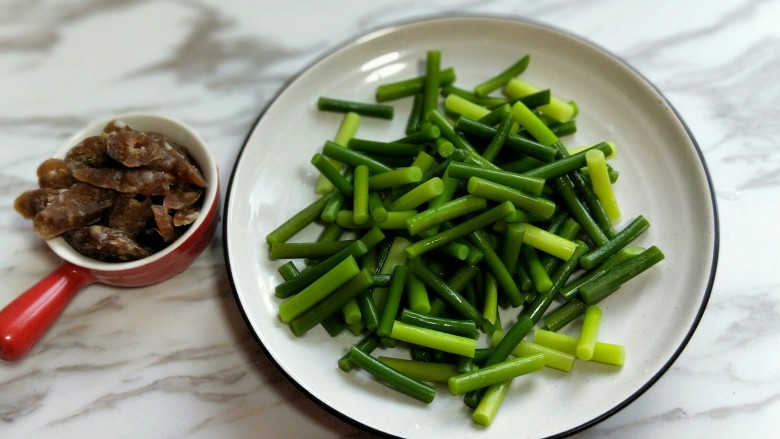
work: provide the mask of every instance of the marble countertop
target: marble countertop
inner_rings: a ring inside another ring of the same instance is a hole
[[[778,240],[780,151],[777,147],[780,91],[780,2],[768,0],[678,1],[665,0],[624,2],[615,0],[514,2],[510,1],[314,1],[282,2],[226,0],[164,1],[141,0],[7,1],[0,3],[0,215],[1,308],[56,267],[59,261],[12,207],[16,195],[36,185],[35,168],[67,138],[90,120],[128,111],[152,111],[186,121],[208,141],[222,171],[223,194],[243,141],[259,113],[292,76],[340,43],[387,24],[430,16],[471,13],[531,18],[583,36],[625,59],[658,87],[681,114],[698,141],[711,172],[719,206],[721,232],[719,269],[707,310],[690,343],[672,367],[652,388],[623,410],[576,437],[771,437],[780,411],[780,274],[769,246]],[[17,438],[126,437],[360,437],[364,434],[307,399],[275,369],[249,333],[232,294],[222,250],[222,234],[219,230],[212,243],[187,272],[157,285],[129,290],[94,284],[79,294],[26,360],[0,364],[0,436]]]

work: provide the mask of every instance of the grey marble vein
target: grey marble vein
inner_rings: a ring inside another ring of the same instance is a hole
[[[720,11],[718,19],[703,26],[659,38],[652,37],[651,42],[644,42],[623,52],[627,59],[641,59],[645,62],[676,46],[688,43],[692,41],[704,39],[716,33],[722,32],[730,27],[740,26],[748,19],[760,13],[760,7],[765,4],[772,4],[772,0],[753,0],[732,5],[728,5]]]
[[[209,6],[192,2],[183,2],[182,5],[196,14],[187,24],[191,27],[186,39],[176,48],[169,58],[156,64],[142,67],[128,73],[127,77],[131,77],[168,72],[175,74],[183,82],[206,81],[207,86],[217,90],[226,91],[255,83],[259,80],[270,80],[264,72],[276,63],[288,58],[299,55],[298,51],[286,49],[277,42],[258,41],[246,38],[226,39],[220,35],[232,27],[232,20],[220,14],[219,10]],[[227,72],[222,68],[232,64],[237,64],[241,67],[236,71]]]
[[[174,376],[164,377],[138,387],[119,392],[110,393],[102,396],[82,407],[75,409],[72,414],[52,421],[51,424],[55,424],[67,422],[77,417],[84,416],[100,411],[113,409],[126,400],[141,397],[147,394],[156,392],[171,393],[187,393],[198,399],[206,401],[223,401],[235,398],[235,394],[211,391],[210,388],[234,384],[244,376],[243,372],[235,370],[218,370],[199,376]]]

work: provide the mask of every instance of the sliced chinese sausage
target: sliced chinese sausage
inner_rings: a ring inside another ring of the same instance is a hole
[[[196,188],[181,186],[173,186],[163,200],[163,206],[169,209],[173,209],[177,210],[195,204],[202,194],[201,190]]]
[[[79,180],[102,188],[112,189],[119,192],[126,193],[135,193],[148,196],[157,195],[163,195],[167,194],[171,186],[175,181],[174,177],[169,173],[162,171],[139,169],[86,168],[78,168],[73,171],[74,177]]]
[[[108,155],[118,162],[128,167],[133,168],[141,167],[161,158],[166,154],[161,141],[155,137],[149,136],[142,132],[129,130],[130,131],[120,131],[114,132],[106,136],[106,150]]]
[[[99,136],[92,136],[86,138],[69,150],[65,157],[64,161],[69,167],[73,169],[85,167],[103,167],[108,165],[112,160],[107,154],[105,140]]]
[[[50,188],[40,188],[38,189],[26,191],[17,197],[14,202],[14,209],[26,219],[31,219],[46,207],[57,197],[61,190]]]
[[[112,206],[117,196],[116,192],[81,183],[76,183],[70,188],[59,192],[53,200],[33,218],[34,227],[37,234],[46,240],[59,235],[69,230],[91,224],[99,220],[104,211]]]
[[[153,205],[152,209],[157,227],[157,231],[165,242],[169,242],[176,238],[176,234],[172,218],[168,212],[168,209],[160,205]]]
[[[145,168],[169,172],[173,175],[181,182],[188,183],[203,188],[207,187],[207,183],[200,171],[192,162],[185,148],[175,143],[161,134],[152,132],[146,132],[148,136],[159,139],[163,147],[165,154],[159,159],[149,163]]]
[[[120,120],[113,120],[105,125],[102,131],[101,138],[106,139],[109,135],[121,132],[130,131],[131,129],[124,121]]]
[[[78,181],[73,177],[71,169],[63,159],[53,159],[48,159],[41,163],[37,169],[38,183],[40,188],[66,189]]]
[[[71,230],[63,235],[64,239],[81,254],[97,259],[107,261],[130,261],[140,259],[150,255],[152,251],[134,240],[130,235],[121,230],[99,225],[92,225]]]
[[[108,226],[112,228],[120,230],[131,236],[134,236],[143,232],[146,228],[148,222],[154,217],[151,208],[151,201],[148,197],[140,201],[130,194],[121,194],[117,199],[112,209],[108,219]]]
[[[14,207],[25,218],[32,219],[36,233],[46,240],[61,235],[80,253],[105,261],[123,261],[141,258],[160,250],[177,238],[197,219],[206,182],[185,147],[177,144],[163,134],[150,131],[136,131],[121,120],[114,120],[104,126],[101,134],[83,139],[67,153],[64,159],[50,159],[41,164],[38,169],[39,189],[28,191],[15,198]]]
[[[184,208],[176,211],[173,216],[173,224],[178,227],[191,224],[198,218],[199,214],[199,209],[193,206],[188,206]]]

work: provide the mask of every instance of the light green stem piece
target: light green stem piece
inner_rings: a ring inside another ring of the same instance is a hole
[[[540,345],[546,346],[556,350],[570,354],[575,355],[578,338],[569,335],[538,328],[534,334],[534,342]],[[620,366],[624,365],[625,361],[625,346],[597,341],[594,348],[593,356],[590,361]]]
[[[354,188],[353,199],[353,219],[355,223],[361,225],[366,223],[369,219],[368,203],[369,191],[368,178],[369,180],[369,170],[367,166],[363,165],[358,165],[354,171],[354,179],[353,184]]]
[[[413,236],[432,227],[463,215],[485,209],[487,206],[487,201],[483,198],[471,195],[468,195],[452,200],[438,206],[430,208],[421,212],[407,220],[407,226],[409,233]]]
[[[520,224],[524,228],[523,243],[554,256],[564,260],[568,260],[577,248],[577,244],[570,240],[561,237],[531,224]]]
[[[422,314],[428,314],[431,309],[430,299],[428,294],[426,285],[412,272],[409,272],[407,276],[407,293],[409,304],[409,308],[413,311]]]
[[[470,194],[499,202],[510,201],[519,209],[546,219],[552,217],[556,209],[555,203],[545,198],[532,196],[523,192],[495,182],[478,177],[470,177],[467,184],[467,189]]]
[[[602,312],[600,308],[596,306],[589,306],[586,310],[584,320],[581,331],[580,337],[577,344],[575,352],[578,359],[585,361],[591,360],[592,359],[598,335]]]
[[[335,143],[344,147],[346,147],[350,139],[354,137],[360,125],[361,119],[360,115],[354,112],[347,112],[345,115],[335,138]],[[317,183],[315,190],[317,194],[324,194],[330,192],[334,189],[333,185],[326,177],[321,175]],[[344,165],[342,163],[332,159],[328,159],[330,163],[334,168],[339,169]]]
[[[571,371],[575,362],[575,355],[558,350],[526,340],[522,340],[512,351],[512,355],[519,357],[526,356],[537,353],[542,353],[544,356],[545,366],[567,372]],[[496,346],[505,335],[500,331],[495,331],[491,337],[491,345]]]
[[[398,187],[407,184],[420,182],[423,176],[423,171],[416,166],[399,168],[389,171],[373,175],[369,177],[369,189],[374,190],[379,190]]]
[[[523,240],[525,229],[521,224],[515,223],[511,223],[506,226],[504,233],[504,242],[502,248],[502,261],[511,275],[515,276],[517,272],[517,266],[520,254],[520,250]]]
[[[453,113],[467,117],[474,120],[477,120],[485,116],[490,113],[490,110],[455,94],[450,94],[445,98],[444,105],[445,109]]]
[[[407,211],[412,210],[442,193],[444,186],[442,179],[438,177],[434,177],[419,185],[402,196],[388,206],[388,211]]]
[[[436,349],[458,355],[473,358],[476,348],[476,339],[469,338],[450,334],[439,331],[419,327],[407,324],[397,320],[393,324],[390,336],[397,340],[425,347]]]
[[[352,298],[342,309],[344,319],[347,324],[354,324],[358,322],[362,319],[362,314],[356,300]]]
[[[495,417],[511,385],[512,380],[508,380],[503,382],[491,385],[485,393],[474,411],[472,415],[472,420],[476,423],[483,426],[489,426]]]
[[[422,150],[415,158],[415,159],[410,166],[415,167],[419,169],[423,172],[427,171],[436,164],[436,158],[427,153]]]
[[[556,96],[551,96],[549,104],[538,107],[539,111],[561,123],[569,121],[575,114],[575,107],[571,104],[562,100]],[[520,79],[512,78],[506,85],[503,92],[511,99],[516,99],[538,92],[538,88]]]
[[[531,134],[536,140],[544,145],[549,146],[553,145],[558,141],[558,137],[529,109],[521,101],[517,101],[512,107],[512,113],[515,120],[517,122]]]
[[[449,157],[456,149],[453,143],[443,137],[438,137],[434,143],[434,149],[439,156],[443,158]]]
[[[585,152],[587,166],[595,194],[603,206],[610,221],[614,224],[620,219],[621,214],[609,175],[604,154],[601,150],[592,149]]]
[[[297,294],[279,305],[279,317],[284,323],[288,323],[293,319],[326,297],[336,289],[348,281],[357,274],[360,270],[354,256],[349,256],[317,280]]]
[[[544,355],[539,353],[528,356],[515,358],[503,361],[480,369],[475,371],[452,377],[448,380],[448,387],[452,395],[460,395],[480,388],[485,387],[512,379],[516,377],[534,372],[544,368],[545,364],[544,359]]]
[[[485,273],[485,283],[484,292],[485,294],[483,308],[483,319],[495,327],[498,311],[498,291],[496,279],[491,273]]]
[[[387,220],[388,214],[380,195],[378,191],[370,191],[368,198],[368,207],[371,219],[377,223],[383,222]]]

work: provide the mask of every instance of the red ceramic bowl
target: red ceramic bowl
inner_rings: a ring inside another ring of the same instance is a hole
[[[115,119],[120,119],[135,129],[156,131],[164,134],[176,142],[187,147],[192,158],[198,165],[208,184],[204,197],[200,215],[181,237],[159,252],[140,260],[116,263],[99,261],[82,255],[76,251],[61,237],[47,240],[47,244],[63,261],[59,267],[0,311],[0,359],[10,361],[21,359],[43,335],[60,314],[70,300],[81,288],[94,282],[123,287],[139,287],[161,282],[185,270],[209,243],[219,220],[219,180],[217,166],[204,141],[194,132],[182,123],[164,117],[145,114],[124,114],[92,123],[70,139],[55,153],[54,157],[64,157],[68,150],[86,137],[99,134],[105,125]]]

